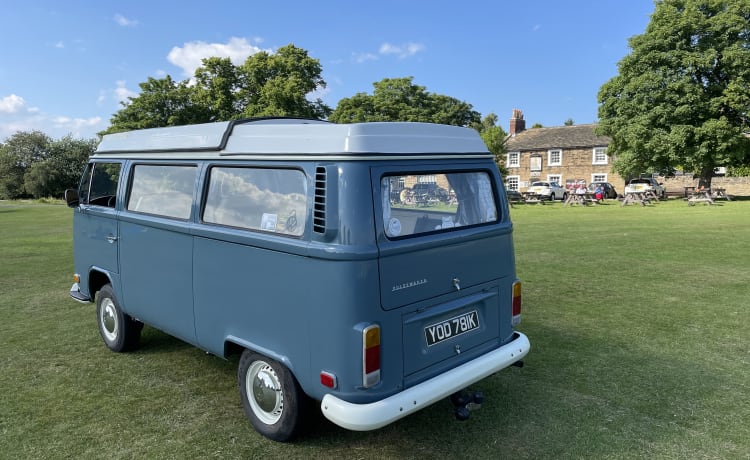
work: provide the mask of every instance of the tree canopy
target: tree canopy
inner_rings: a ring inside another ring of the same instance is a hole
[[[668,172],[677,167],[699,174],[702,182],[709,185],[715,167],[743,164],[750,160],[750,141],[744,134],[750,131],[750,6],[746,0],[658,0],[645,33],[629,39],[631,53],[618,62],[619,74],[603,85],[598,94],[600,123],[596,132],[612,137],[609,154],[617,156],[613,167],[622,176],[635,175],[647,171]]]
[[[139,84],[141,91],[138,96],[130,97],[110,120],[111,125],[103,134],[137,129],[222,121],[248,117],[269,116],[284,116],[310,118],[325,118],[332,110],[319,99],[311,100],[307,97],[317,90],[325,88],[326,84],[321,76],[322,68],[318,60],[310,57],[306,51],[291,44],[278,49],[276,53],[259,52],[247,58],[243,64],[235,66],[229,58],[210,57],[203,60],[203,64],[195,72],[193,79],[176,82],[169,76],[159,79],[150,78],[145,82]]]
[[[345,123],[391,121],[424,122],[446,124],[466,127],[480,122],[480,114],[472,109],[472,105],[448,96],[428,92],[425,87],[413,84],[413,77],[402,78],[386,78],[373,84],[374,88],[373,94],[359,93],[350,98],[341,99],[336,108],[329,116],[329,120],[338,123]]]
[[[96,139],[82,140],[67,136],[56,141],[39,131],[18,132],[9,138],[0,147],[0,198],[9,199],[28,197],[62,197],[64,189],[76,187],[88,157],[94,152],[97,143]]]

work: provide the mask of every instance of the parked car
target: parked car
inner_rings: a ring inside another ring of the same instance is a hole
[[[588,185],[588,190],[593,193],[596,190],[597,186],[602,185],[604,188],[604,195],[605,199],[617,199],[617,194],[616,190],[612,184],[605,182],[593,182]]]
[[[625,193],[638,193],[653,192],[658,198],[665,198],[666,194],[665,188],[653,178],[650,177],[646,178],[639,178],[631,179],[625,187]]]
[[[556,182],[544,182],[538,181],[532,183],[530,187],[527,189],[527,193],[532,193],[540,196],[545,199],[553,200],[558,199],[563,199],[567,198],[567,190],[565,189]]]

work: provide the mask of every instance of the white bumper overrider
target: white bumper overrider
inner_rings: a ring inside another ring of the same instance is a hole
[[[362,431],[377,429],[419,410],[513,364],[524,357],[530,349],[529,339],[523,334],[516,331],[517,337],[510,343],[426,381],[379,401],[365,404],[356,404],[345,401],[329,394],[325,395],[321,403],[322,412],[330,420],[338,425],[351,430]]]

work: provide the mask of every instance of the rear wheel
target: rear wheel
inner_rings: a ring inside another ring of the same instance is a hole
[[[295,378],[287,368],[276,361],[246,349],[241,356],[238,372],[238,383],[244,410],[253,427],[262,435],[272,440],[283,442],[293,439],[301,426],[304,413],[306,398]]]
[[[98,293],[96,298],[98,327],[102,338],[108,348],[113,351],[118,352],[123,352],[132,350],[137,348],[143,326],[143,323],[135,320],[127,314],[123,313],[115,296],[111,284],[105,284]]]
[[[553,193],[551,193],[549,199],[549,201],[554,201],[555,199],[555,194]]]

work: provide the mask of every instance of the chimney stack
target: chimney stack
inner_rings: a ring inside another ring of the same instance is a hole
[[[510,136],[514,136],[519,133],[525,130],[525,122],[522,111],[518,109],[512,109],[512,116],[510,120],[510,127],[509,132]]]

